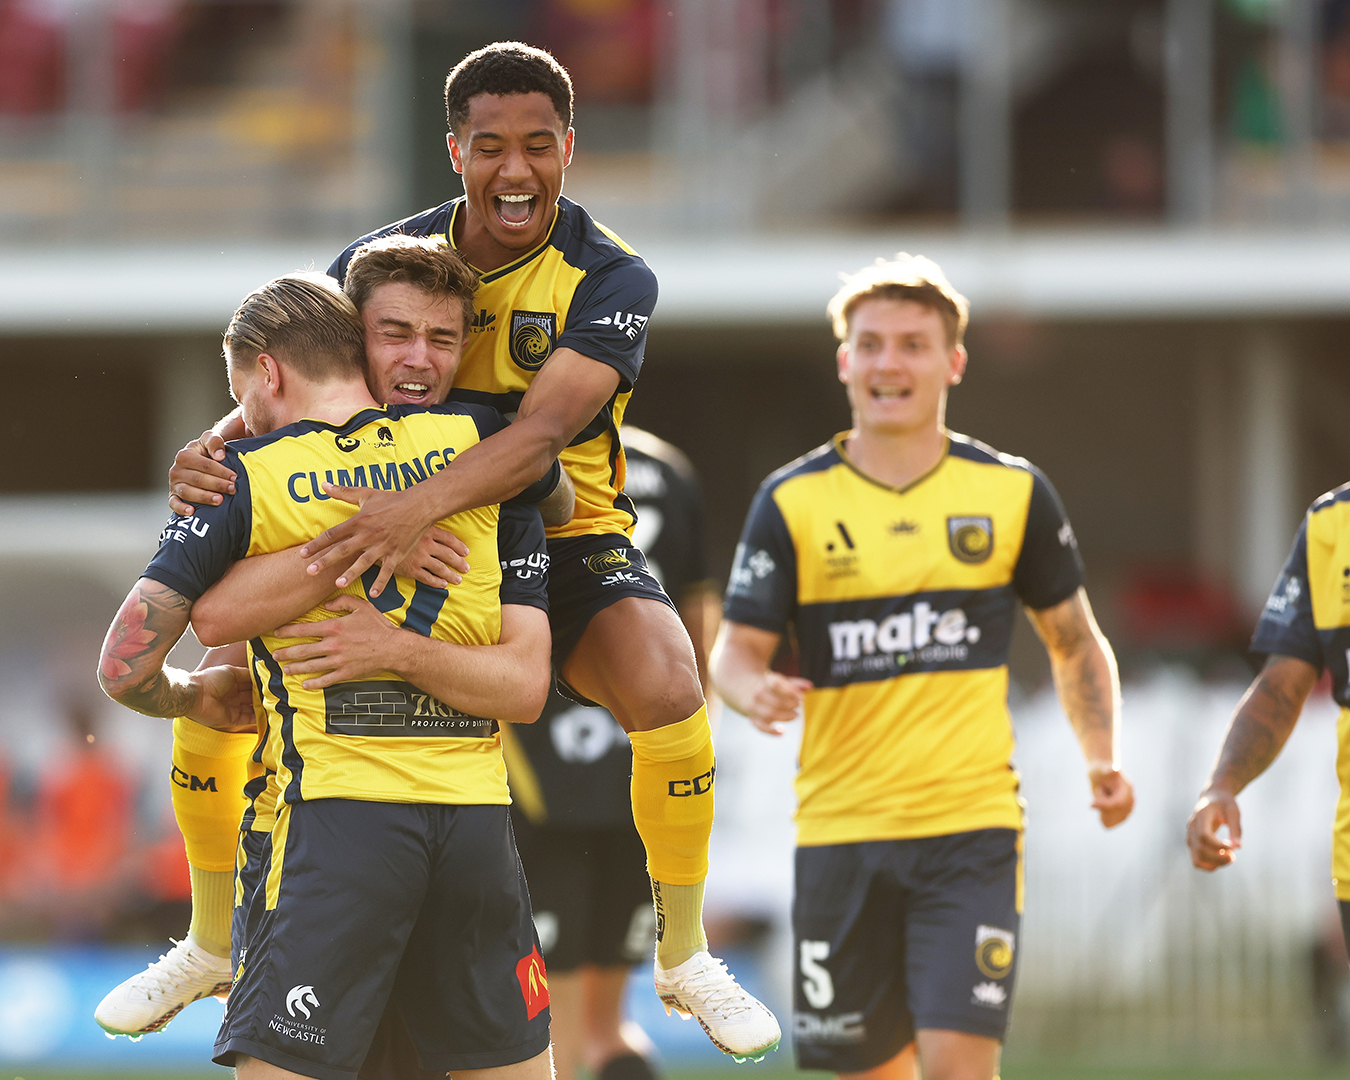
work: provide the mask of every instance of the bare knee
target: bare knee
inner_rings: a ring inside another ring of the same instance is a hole
[[[849,1073],[838,1073],[840,1080],[916,1080],[916,1045],[912,1040],[896,1055],[880,1065],[867,1070]]]
[[[918,1059],[924,1080],[994,1080],[998,1072],[1001,1044],[995,1039],[951,1030],[925,1029],[918,1032],[917,1041]]]

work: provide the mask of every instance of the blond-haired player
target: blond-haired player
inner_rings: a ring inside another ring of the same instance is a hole
[[[838,336],[837,369],[853,410],[853,428],[766,478],[749,511],[727,592],[724,623],[711,659],[714,682],[727,701],[771,735],[805,709],[797,793],[795,1045],[799,1067],[888,1080],[911,1079],[917,1058],[925,1080],[994,1077],[1007,1020],[1020,930],[1022,813],[1007,704],[1009,642],[1018,607],[1024,606],[1049,651],[1059,697],[1080,739],[1095,807],[1108,828],[1125,819],[1133,805],[1132,787],[1118,766],[1118,682],[1112,652],[1091,615],[1074,535],[1052,486],[1034,466],[945,429],[947,392],[965,375],[967,303],[930,260],[903,255],[853,274],[828,306]],[[791,629],[799,646],[800,676],[771,671],[771,660]]]

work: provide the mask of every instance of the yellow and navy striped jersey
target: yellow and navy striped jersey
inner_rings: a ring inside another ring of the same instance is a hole
[[[1018,778],[1012,766],[1013,734],[1007,703],[1009,644],[1019,601],[1039,610],[1070,597],[1083,582],[1076,542],[1055,491],[1030,464],[958,435],[950,435],[942,459],[930,472],[902,489],[869,478],[849,459],[842,435],[768,477],[754,500],[737,551],[724,608],[727,619],[779,634],[795,631],[802,676],[814,684],[805,699],[805,725],[796,787],[798,843],[803,846],[933,836],[993,827],[1021,828]]]
[[[656,279],[643,260],[619,238],[597,222],[578,204],[560,197],[553,225],[541,245],[505,266],[482,274],[475,300],[478,306],[449,399],[489,405],[512,418],[535,374],[555,348],[567,347],[619,371],[619,388],[605,406],[560,455],[576,489],[576,510],[569,524],[548,530],[551,537],[631,532],[636,518],[631,501],[623,494],[626,464],[619,433],[625,409],[644,356],[648,323],[657,299]],[[465,206],[463,197],[377,230],[349,245],[328,270],[341,282],[354,250],[369,240],[393,233],[440,238],[453,247],[454,222]]]
[[[1292,550],[1259,619],[1252,641],[1252,651],[1261,655],[1275,654],[1299,659],[1330,673],[1332,696],[1339,706],[1337,772],[1342,787],[1335,822],[1332,868],[1337,899],[1350,902],[1350,483],[1320,496],[1309,508],[1294,540]]]
[[[255,800],[253,829],[267,828],[276,793],[287,802],[334,797],[379,801],[465,804],[509,802],[497,728],[493,719],[465,716],[391,673],[313,691],[303,688],[304,676],[287,676],[273,656],[276,649],[305,639],[282,640],[268,633],[249,642],[250,663],[268,727],[259,758],[274,794]],[[238,474],[236,493],[217,506],[199,507],[191,518],[172,518],[145,574],[194,601],[239,558],[291,548],[349,517],[356,508],[322,493],[321,481],[395,489],[424,480],[466,449],[506,425],[500,414],[482,406],[450,404],[430,408],[391,406],[361,410],[341,426],[306,419],[265,436],[229,443],[225,463]],[[440,640],[482,645],[495,644],[500,635],[502,568],[496,560],[481,560],[459,585],[448,591],[397,576],[372,603],[398,627]],[[498,550],[499,509],[496,505],[464,512],[441,522],[473,550]],[[523,563],[510,571],[511,581],[546,610],[544,555],[536,550],[534,569]],[[375,575],[370,571],[343,592],[364,596]],[[320,604],[297,621],[319,621],[337,615]],[[522,579],[519,570],[538,569]]]

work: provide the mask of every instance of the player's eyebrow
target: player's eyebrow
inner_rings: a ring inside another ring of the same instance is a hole
[[[416,330],[410,321],[390,316],[386,316],[377,320],[377,327],[392,327],[407,330],[411,332]],[[435,326],[430,329],[428,336],[448,336],[454,338],[459,337],[459,332],[452,327],[444,326]]]
[[[524,138],[528,140],[547,137],[557,141],[557,134],[555,130],[548,128],[544,128],[525,133]],[[472,133],[471,139],[488,139],[505,140],[506,136],[492,131],[477,131]]]

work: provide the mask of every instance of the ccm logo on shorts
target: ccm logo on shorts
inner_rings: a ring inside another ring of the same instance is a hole
[[[686,797],[705,794],[712,790],[716,770],[715,767],[707,772],[690,780],[673,780],[668,782],[668,794],[672,797]]]

